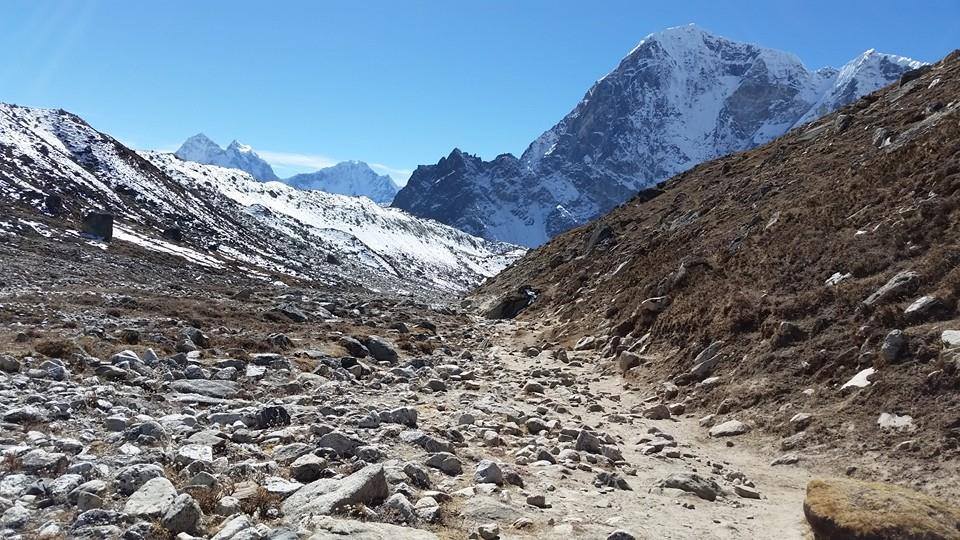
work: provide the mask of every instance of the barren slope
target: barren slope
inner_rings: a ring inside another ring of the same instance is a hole
[[[754,150],[700,165],[634,198],[594,223],[562,234],[480,287],[474,299],[483,303],[529,285],[538,296],[519,317],[547,324],[546,337],[571,346],[585,336],[580,348],[595,348],[609,359],[628,349],[642,354],[626,375],[641,384],[671,381],[681,387],[679,398],[700,414],[717,413],[716,422],[735,417],[787,438],[782,448],[816,454],[843,447],[837,460],[867,465],[854,474],[875,474],[957,494],[957,460],[960,437],[960,378],[956,354],[945,350],[944,331],[960,329],[956,304],[960,290],[960,212],[960,53],[955,52],[925,73],[915,73],[817,122]],[[718,340],[716,365],[690,374],[696,355]],[[883,429],[877,424],[882,413],[911,416],[913,424],[901,429]],[[868,367],[876,370],[864,388],[839,387]],[[787,421],[800,411],[814,416],[803,436]],[[904,283],[878,298],[871,296],[902,271]]]

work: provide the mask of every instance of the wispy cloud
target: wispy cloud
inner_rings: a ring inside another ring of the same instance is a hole
[[[314,170],[333,166],[342,161],[325,155],[279,152],[257,149],[257,154],[277,169],[288,171],[307,172]],[[405,185],[411,174],[411,170],[392,167],[377,163],[367,163],[371,168],[381,174],[389,174],[400,186]]]
[[[278,152],[256,149],[257,154],[272,165],[287,167],[300,167],[312,169],[318,169],[332,166],[339,162],[337,160],[326,156],[315,154],[306,154],[282,152]]]
[[[389,166],[377,163],[369,163],[368,165],[375,171],[381,174],[388,174],[398,185],[402,186],[406,184],[413,171],[406,169],[401,169],[389,167]]]

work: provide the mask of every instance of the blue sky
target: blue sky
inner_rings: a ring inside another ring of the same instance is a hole
[[[70,110],[84,117],[94,126],[137,148],[171,150],[188,136],[201,131],[223,145],[235,138],[253,146],[273,163],[281,176],[348,159],[362,159],[401,179],[418,164],[434,163],[456,146],[489,159],[502,152],[518,153],[571,109],[594,81],[608,72],[646,34],[692,21],[718,34],[796,53],[808,67],[839,66],[870,47],[932,62],[960,45],[960,0],[922,2],[854,1],[732,1],[680,2],[527,0],[501,1],[205,1],[6,0],[0,20],[0,101]]]

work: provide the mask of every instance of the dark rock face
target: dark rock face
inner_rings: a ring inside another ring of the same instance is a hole
[[[670,29],[647,37],[610,73],[592,87],[573,111],[532,143],[519,159],[507,154],[487,162],[456,149],[435,165],[419,167],[394,200],[394,206],[461,228],[474,235],[533,247],[560,233],[591,220],[660,181],[707,160],[760,145],[898,79],[900,75],[921,65],[909,59],[868,51],[840,70],[827,69],[811,72],[793,55],[716,37],[692,25]]]
[[[533,302],[536,297],[535,292],[525,286],[513,294],[505,296],[484,312],[485,317],[491,319],[511,319],[516,317],[519,313]]]
[[[109,242],[112,238],[113,232],[113,223],[114,217],[112,214],[99,212],[89,212],[83,218],[83,232],[89,235]]]
[[[410,211],[415,214],[455,226],[474,235],[491,237],[485,220],[478,210],[496,202],[498,196],[477,184],[480,179],[494,180],[519,178],[522,174],[519,160],[511,154],[504,154],[489,162],[455,148],[447,157],[443,158],[435,165],[421,165],[413,173],[407,184],[394,198],[392,205]]]
[[[176,226],[172,226],[167,228],[162,231],[162,236],[167,239],[176,242],[183,242],[183,232],[181,228]]]

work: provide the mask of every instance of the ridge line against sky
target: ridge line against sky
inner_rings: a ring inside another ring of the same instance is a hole
[[[0,102],[68,109],[135,148],[170,150],[194,133],[205,132],[215,140],[239,140],[250,145],[285,177],[343,160],[361,160],[401,182],[419,164],[432,164],[455,147],[487,159],[508,151],[515,155],[572,109],[594,82],[610,71],[645,35],[692,22],[716,35],[796,54],[809,69],[841,66],[868,49],[934,62],[960,45],[960,1],[934,0],[906,4],[886,0],[690,2],[658,3],[612,0],[587,6],[571,0],[547,0],[462,2],[369,0],[364,3],[293,1],[271,3],[221,0],[118,3],[101,0],[7,0],[0,24]]]

